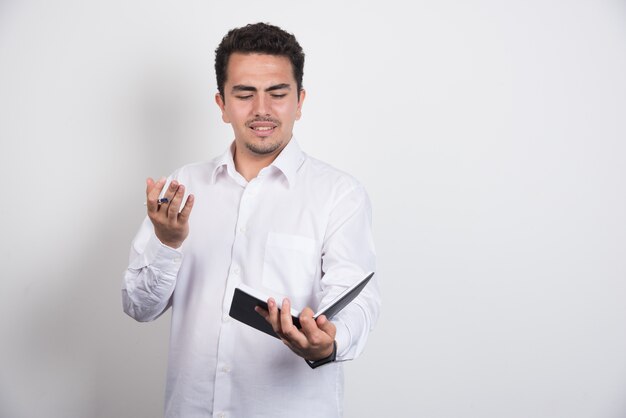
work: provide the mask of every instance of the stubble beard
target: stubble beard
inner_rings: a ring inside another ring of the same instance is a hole
[[[259,156],[265,156],[274,153],[282,147],[285,142],[279,137],[274,139],[270,136],[260,140],[254,140],[243,142],[246,148],[253,153]],[[253,119],[248,121],[246,124],[246,128],[250,128],[253,123],[258,122],[270,122],[274,124],[277,131],[282,125],[279,120],[270,116],[258,116]],[[280,132],[274,132],[274,134],[280,135]]]
[[[244,144],[248,150],[257,155],[262,156],[274,153],[274,152],[282,147],[284,141],[278,138],[274,141],[271,137],[267,137],[263,140],[257,141],[249,141]],[[257,122],[271,122],[275,125],[275,129],[278,130],[281,125],[280,121],[271,117],[258,117],[245,124],[248,128],[252,123]]]
[[[245,145],[248,150],[258,155],[265,155],[272,154],[282,146],[283,142],[278,140],[274,142],[255,144],[257,143],[246,142]]]

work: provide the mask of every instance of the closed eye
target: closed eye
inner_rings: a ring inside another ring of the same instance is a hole
[[[271,96],[274,98],[282,98],[286,96],[288,94],[272,94]]]
[[[253,97],[252,95],[236,95],[238,96],[234,96],[237,98],[243,100],[247,100]]]

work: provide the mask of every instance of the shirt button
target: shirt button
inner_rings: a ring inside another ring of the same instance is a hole
[[[222,412],[221,412],[217,414],[217,417],[220,418],[225,418],[226,416],[226,414]]]
[[[224,314],[222,320],[224,323],[228,323],[230,319],[229,315],[228,314]]]
[[[239,267],[233,267],[233,274],[235,275],[239,275],[240,271]]]
[[[240,234],[241,233],[245,233],[247,230],[245,226],[241,226],[239,229]]]
[[[230,368],[227,366],[223,366],[221,369],[221,371],[225,373],[229,373],[230,372]]]

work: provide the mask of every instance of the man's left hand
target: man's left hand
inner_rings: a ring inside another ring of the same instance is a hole
[[[276,302],[271,297],[268,301],[269,312],[258,307],[257,312],[261,314],[272,327],[274,331],[289,348],[299,356],[307,360],[314,361],[328,357],[332,354],[336,332],[336,328],[334,324],[327,319],[324,315],[320,315],[316,320],[313,317],[314,312],[308,307],[303,310],[299,317],[301,329],[298,329],[293,323],[290,311],[290,301],[287,299],[283,299],[282,308],[279,312]]]

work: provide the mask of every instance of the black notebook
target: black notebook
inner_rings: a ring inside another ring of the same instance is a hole
[[[268,309],[267,302],[268,296],[257,290],[242,284],[235,289],[230,309],[229,315],[233,318],[269,335],[278,338],[271,326],[260,314],[255,311],[256,306]],[[362,290],[374,274],[374,271],[344,291],[328,304],[323,307],[314,314],[314,319],[324,314],[329,320],[353,300]],[[294,325],[298,328],[302,328],[299,321],[299,313],[291,308],[291,313]],[[276,301],[278,305],[280,310],[280,301]]]

